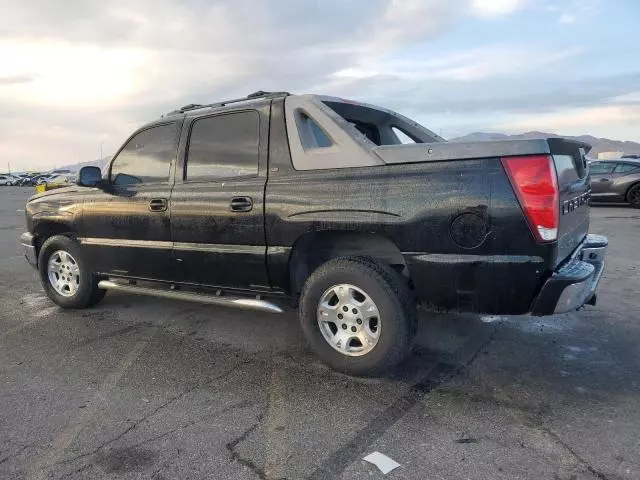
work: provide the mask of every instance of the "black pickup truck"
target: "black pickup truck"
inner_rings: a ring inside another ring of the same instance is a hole
[[[28,260],[37,268],[45,290],[54,303],[67,308],[84,308],[98,303],[109,289],[273,312],[297,300],[302,329],[313,350],[333,368],[353,374],[374,374],[398,363],[410,352],[417,325],[417,303],[429,309],[486,313],[549,315],[596,303],[596,288],[603,272],[607,238],[588,234],[589,171],[584,157],[590,146],[562,138],[452,144],[413,121],[387,109],[333,97],[259,92],[246,97],[207,105],[188,105],[140,128],[123,145],[103,172],[94,166],[81,169],[76,186],[35,195],[26,203],[27,232],[20,237]]]

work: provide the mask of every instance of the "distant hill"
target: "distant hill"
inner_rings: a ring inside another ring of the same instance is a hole
[[[449,141],[463,142],[501,140],[508,140],[556,137],[560,136],[577,140],[590,144],[593,148],[589,153],[589,157],[596,157],[598,153],[604,152],[619,151],[628,154],[640,154],[640,143],[628,141],[620,141],[603,138],[597,138],[589,135],[575,136],[567,136],[550,133],[532,131],[521,134],[510,135],[499,133],[475,132]]]
[[[96,166],[102,168],[103,164],[106,165],[110,161],[111,157],[106,157],[102,160],[98,159],[90,161],[82,162],[74,164],[66,165],[60,167],[56,167],[56,169],[67,169],[75,172],[79,171],[82,167],[87,166]]]

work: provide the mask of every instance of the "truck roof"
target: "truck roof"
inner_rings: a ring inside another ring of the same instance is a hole
[[[172,111],[163,116],[165,118],[170,116],[184,114],[188,112],[192,112],[204,109],[212,109],[224,107],[231,104],[244,103],[250,104],[263,99],[281,98],[292,94],[288,92],[274,92],[258,91],[243,97],[220,101],[208,104],[189,104]]]

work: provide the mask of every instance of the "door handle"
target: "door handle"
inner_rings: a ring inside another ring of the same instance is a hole
[[[166,198],[155,198],[149,201],[149,210],[155,212],[162,212],[166,211],[168,206],[168,202]]]
[[[246,212],[251,211],[253,207],[253,203],[251,197],[241,196],[239,197],[233,197],[230,203],[230,207],[232,211],[242,212]]]
[[[611,181],[607,178],[602,178],[601,177],[600,182],[608,182]]]

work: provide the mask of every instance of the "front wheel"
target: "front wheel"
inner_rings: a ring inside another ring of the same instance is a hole
[[[49,298],[58,305],[64,308],[85,308],[97,304],[104,296],[106,291],[98,288],[98,279],[91,270],[79,243],[73,239],[62,235],[57,235],[46,240],[40,250],[38,261],[38,268],[42,284]]]
[[[405,281],[392,269],[370,258],[360,257],[344,257],[330,260],[314,271],[305,284],[300,301],[300,319],[303,332],[313,351],[333,369],[354,375],[373,375],[381,373],[398,364],[411,352],[416,331],[417,313],[413,297]]]
[[[628,196],[628,201],[631,207],[635,208],[640,209],[640,185],[636,185],[629,191]]]

